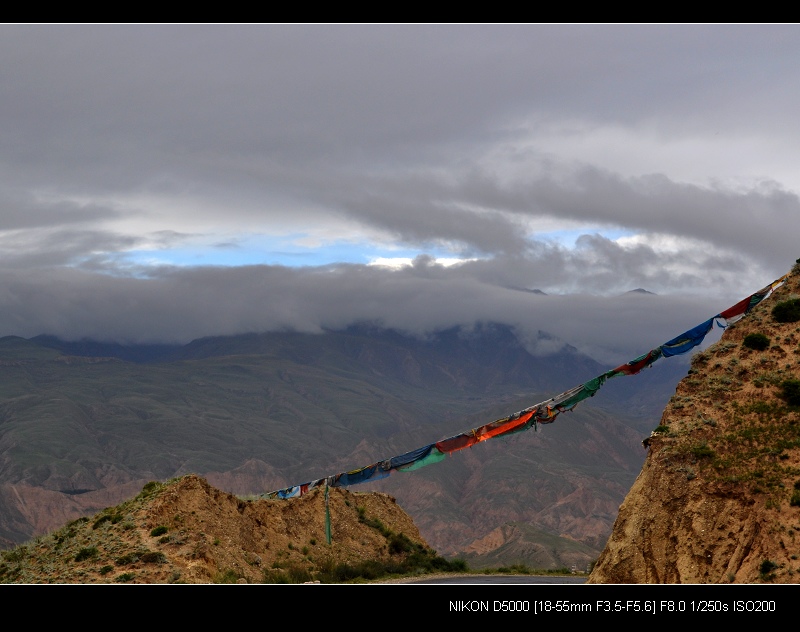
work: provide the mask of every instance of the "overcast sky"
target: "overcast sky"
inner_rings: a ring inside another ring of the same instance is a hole
[[[0,335],[82,337],[129,342],[185,342],[203,336],[285,328],[318,331],[365,319],[415,332],[490,320],[508,323],[531,335],[542,329],[606,361],[627,361],[710,317],[786,273],[800,255],[800,62],[800,25],[0,25]],[[624,295],[637,287],[656,293]]]

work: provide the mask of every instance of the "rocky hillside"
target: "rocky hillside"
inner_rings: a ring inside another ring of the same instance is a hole
[[[698,583],[800,583],[800,259],[785,283],[741,320],[729,326],[717,343],[694,357],[689,373],[679,384],[663,415],[660,425],[645,442],[648,452],[643,468],[621,506],[610,537],[589,578],[588,583],[671,584]]]
[[[410,569],[453,570],[452,566],[429,549],[413,522],[390,495],[375,493],[354,493],[338,488],[329,488],[328,507],[331,541],[328,545],[326,529],[326,500],[324,490],[316,490],[294,500],[245,500],[211,487],[206,480],[192,474],[165,483],[149,482],[135,498],[88,518],[81,518],[48,535],[41,536],[24,545],[0,553],[0,583],[134,583],[138,584],[197,583],[341,583],[357,577],[375,577],[389,572],[408,573]]]

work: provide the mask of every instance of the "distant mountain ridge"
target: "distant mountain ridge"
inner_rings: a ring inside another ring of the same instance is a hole
[[[627,294],[637,294],[654,295],[654,293],[642,288],[637,288],[627,292]]]
[[[29,339],[37,344],[60,351],[66,355],[82,357],[111,357],[139,364],[151,364],[236,355],[271,355],[303,364],[325,363],[325,357],[348,355],[358,361],[381,365],[380,374],[402,378],[404,360],[397,355],[400,349],[404,354],[435,353],[439,366],[451,364],[481,366],[486,376],[489,368],[499,368],[504,380],[548,397],[602,373],[611,368],[583,355],[573,346],[560,341],[561,352],[532,357],[510,326],[494,323],[485,323],[470,329],[454,327],[419,337],[365,322],[322,334],[291,332],[269,332],[199,338],[185,345],[149,344],[125,345],[88,340],[65,341],[53,336],[42,335]],[[604,387],[601,406],[612,409],[623,409],[633,417],[657,417],[670,393],[664,391],[676,383],[687,373],[688,365],[677,359],[670,362],[657,364],[632,380],[613,380]],[[379,345],[380,352],[363,350],[366,340]],[[557,341],[549,333],[540,331],[538,340]],[[359,357],[359,348],[365,355]]]
[[[463,384],[483,384],[487,387],[500,380],[508,387],[532,388],[542,393],[561,388],[571,380],[578,381],[589,379],[607,368],[565,343],[560,343],[560,352],[532,357],[509,326],[486,322],[469,329],[457,326],[420,337],[368,324],[353,325],[342,330],[315,334],[296,332],[269,332],[200,338],[185,345],[123,345],[85,340],[69,342],[50,336],[40,336],[30,339],[36,344],[61,351],[65,355],[81,357],[111,357],[139,364],[158,364],[236,356],[266,356],[303,365],[339,370],[353,369],[360,372],[365,366],[377,377],[398,380],[427,388],[439,387],[457,391]],[[557,340],[545,332],[539,332],[539,340]]]
[[[171,354],[176,353],[184,345],[172,344],[142,344],[124,345],[117,343],[102,342],[88,339],[77,341],[64,341],[55,336],[47,335],[40,335],[29,339],[30,341],[47,348],[57,349],[66,355],[85,357],[112,357],[135,363],[149,363],[162,361],[169,358]]]

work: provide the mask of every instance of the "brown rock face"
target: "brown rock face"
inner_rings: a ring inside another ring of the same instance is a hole
[[[800,322],[786,322],[773,311],[779,303],[786,307],[800,297],[800,265],[796,265],[786,282],[739,321],[727,327],[719,342],[693,357],[692,368],[665,409],[660,425],[647,441],[649,451],[644,466],[620,508],[610,537],[589,578],[591,584],[618,583],[800,583],[800,407],[792,396],[793,388],[800,388]]]

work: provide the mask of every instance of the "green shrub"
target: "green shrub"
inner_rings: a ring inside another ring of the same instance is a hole
[[[301,584],[307,582],[312,581],[312,576],[308,570],[300,566],[292,565],[287,570],[290,581],[295,584]]]
[[[269,571],[265,571],[263,576],[262,583],[269,584],[290,584],[291,582],[288,575],[284,572],[274,573]]]
[[[715,453],[705,442],[700,444],[696,445],[691,448],[691,453],[697,458],[709,458],[714,456]]]
[[[156,481],[151,481],[144,485],[141,491],[136,498],[137,500],[141,500],[151,496],[156,492],[161,489],[162,485]]]
[[[792,299],[783,301],[775,305],[772,310],[772,316],[775,321],[781,323],[788,323],[800,321],[800,299]]]
[[[115,578],[115,582],[121,583],[128,582],[134,579],[135,575],[132,573],[123,573]]]
[[[154,537],[167,533],[168,529],[167,527],[162,525],[162,526],[155,527],[155,528],[151,530],[150,535]]]
[[[75,557],[75,561],[78,562],[94,558],[98,555],[98,551],[96,547],[88,547],[86,548],[82,548]]]
[[[790,501],[790,506],[794,506],[795,507],[800,506],[800,490],[795,490],[792,495]]]
[[[416,548],[415,544],[404,534],[400,533],[401,534],[392,534],[388,539],[389,551],[392,555],[410,552]]]
[[[232,569],[228,569],[223,572],[216,574],[213,580],[213,583],[218,584],[236,584],[241,576],[237,572]]]
[[[99,517],[92,525],[92,529],[96,529],[107,522],[109,522],[112,524],[116,524],[122,520],[122,516],[116,512],[112,514],[105,514]]]
[[[115,564],[118,566],[130,565],[138,561],[139,556],[135,554],[127,554],[120,557],[115,560]]]
[[[105,515],[98,518],[93,524],[91,529],[95,530],[104,523],[111,520],[111,516],[109,515]]]
[[[435,572],[467,572],[469,569],[466,562],[460,559],[451,562],[432,551],[412,542],[402,535],[393,537],[394,544],[404,548],[409,544],[412,552],[385,561],[377,560],[366,560],[353,564],[343,563],[336,565],[332,563],[322,564],[318,570],[316,578],[323,583],[337,583],[367,581],[374,580],[389,575],[416,575]],[[264,580],[267,583],[300,583],[300,581],[308,581],[305,576],[296,572],[282,575],[266,572]]]
[[[159,552],[147,552],[142,554],[139,559],[144,563],[148,563],[159,564],[166,563],[167,559],[163,553]]]
[[[762,333],[752,333],[744,337],[743,346],[756,350],[764,350],[768,348],[770,344],[770,339]]]
[[[787,380],[781,383],[781,397],[791,406],[800,406],[800,380]]]
[[[468,572],[469,568],[467,563],[465,560],[458,558],[460,559],[455,559],[450,562],[452,571],[455,572]]]
[[[28,550],[25,545],[21,545],[14,549],[7,551],[0,551],[0,557],[8,562],[14,563],[18,563],[24,560],[28,555]]]

